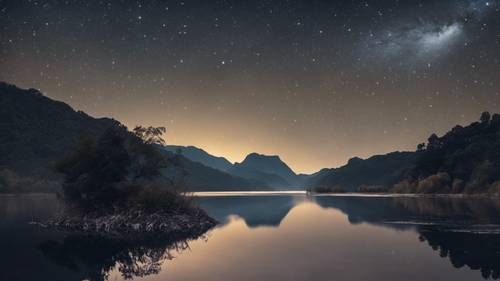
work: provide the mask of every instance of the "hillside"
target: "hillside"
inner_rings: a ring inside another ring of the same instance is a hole
[[[441,137],[433,134],[429,137],[427,143],[419,145],[418,157],[414,167],[408,174],[403,181],[396,185],[393,191],[398,192],[427,193],[483,193],[500,194],[500,115],[496,114],[492,116],[487,111],[481,115],[480,122],[475,122],[465,127],[457,126]]]
[[[361,186],[376,186],[388,189],[394,184],[401,180],[403,176],[412,166],[416,158],[416,154],[412,152],[394,152],[387,154],[373,156],[367,159],[355,158],[350,159],[347,164],[342,167],[319,171],[316,175],[311,176],[307,183],[307,186],[329,187],[333,187],[337,186],[346,191],[353,192],[357,191]]]
[[[479,122],[474,122],[464,127],[457,125],[441,137],[433,134],[429,137],[427,143],[419,144],[416,152],[395,152],[384,155],[374,156],[364,160],[359,158],[352,158],[346,165],[339,168],[324,170],[315,175],[311,175],[305,185],[315,187],[339,187],[347,191],[357,191],[361,187],[376,187],[399,193],[488,193],[494,195],[500,195],[500,115],[484,112],[481,116]]]
[[[32,89],[24,90],[8,84],[0,82],[0,167],[11,169],[22,175],[29,176],[54,176],[50,164],[61,157],[78,143],[83,136],[99,136],[108,128],[119,123],[113,119],[105,118],[98,119],[89,116],[83,112],[74,110],[65,103],[52,100],[36,90]]]
[[[225,159],[227,158],[214,156],[197,147],[191,146],[165,145],[164,149],[173,153],[177,153],[178,152],[188,159],[192,161],[197,162],[209,167],[223,171],[228,171],[232,167],[232,163]]]
[[[31,89],[25,90],[9,84],[0,82],[0,192],[30,192],[53,191],[58,187],[59,177],[53,170],[53,163],[75,148],[82,138],[97,138],[108,128],[120,124],[117,120],[106,118],[94,118],[80,111],[75,111],[68,104],[50,99],[37,90]],[[266,188],[266,184],[237,177],[192,161],[180,155],[180,166],[171,169],[178,169],[186,173],[185,180],[190,190],[220,190],[249,189],[256,188],[260,190]],[[173,153],[165,153],[166,157],[172,157]]]

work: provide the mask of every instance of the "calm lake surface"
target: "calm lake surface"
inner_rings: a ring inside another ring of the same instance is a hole
[[[106,240],[58,233],[41,229],[28,223],[34,219],[44,219],[54,214],[59,207],[54,196],[46,195],[0,196],[0,280],[144,280],[220,281],[229,280],[267,281],[288,280],[381,280],[385,281],[402,280],[476,280],[495,279],[500,276],[500,201],[484,199],[444,198],[333,196],[309,196],[297,193],[270,194],[208,193],[196,198],[196,202],[222,224],[197,240],[187,241],[163,240],[132,243]]]

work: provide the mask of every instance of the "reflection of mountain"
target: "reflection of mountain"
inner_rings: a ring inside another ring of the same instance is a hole
[[[183,240],[165,239],[150,239],[139,242],[135,242],[100,238],[84,236],[68,236],[61,242],[51,240],[41,243],[39,247],[45,256],[54,263],[67,268],[76,273],[79,279],[95,281],[101,281],[108,280],[110,272],[116,269],[124,279],[130,279],[138,277],[144,277],[153,274],[157,274],[161,271],[161,267],[164,262],[173,258],[173,254],[188,248],[187,242]]]
[[[247,196],[243,197],[237,196],[226,196],[222,197],[201,197],[197,198],[197,201],[204,210],[206,210],[209,215],[221,222],[225,222],[232,215],[236,215],[244,219],[247,225],[251,227],[266,226],[278,226],[295,204],[294,198],[289,196]]]
[[[339,209],[347,215],[351,223],[359,223],[364,222],[397,229],[408,227],[415,227],[420,236],[421,241],[425,241],[444,258],[448,258],[453,265],[458,268],[467,266],[474,270],[480,270],[482,275],[486,279],[500,279],[500,219],[498,215],[500,211],[500,202],[488,199],[442,198],[372,198],[319,196],[314,199],[322,207]]]

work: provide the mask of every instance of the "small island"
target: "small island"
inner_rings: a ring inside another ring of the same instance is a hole
[[[82,140],[76,149],[55,164],[56,171],[62,174],[64,179],[59,198],[64,202],[64,210],[57,216],[47,221],[35,223],[43,227],[74,233],[80,233],[111,237],[130,238],[147,235],[166,235],[171,237],[194,238],[204,233],[218,223],[205,212],[194,205],[189,196],[182,188],[182,182],[171,178],[163,178],[160,171],[170,165],[176,165],[176,158],[165,158],[157,146],[165,144],[162,135],[166,129],[162,127],[144,127],[138,126],[131,132],[124,126],[120,124],[107,129],[98,139],[87,138]]]

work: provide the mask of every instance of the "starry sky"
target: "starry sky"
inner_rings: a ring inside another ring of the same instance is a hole
[[[233,161],[240,161],[250,152],[279,155],[297,172],[314,172],[322,168],[342,165],[353,156],[365,157],[397,150],[413,150],[433,132],[442,134],[457,124],[467,124],[478,119],[482,111],[500,112],[500,1],[447,0],[437,1],[392,0],[376,1],[263,0],[247,1],[213,0],[184,1],[68,0],[0,0],[0,79],[26,88],[38,88],[51,98],[63,101],[96,117],[111,116],[130,127],[139,124],[167,127],[166,141],[171,144],[194,145]]]

